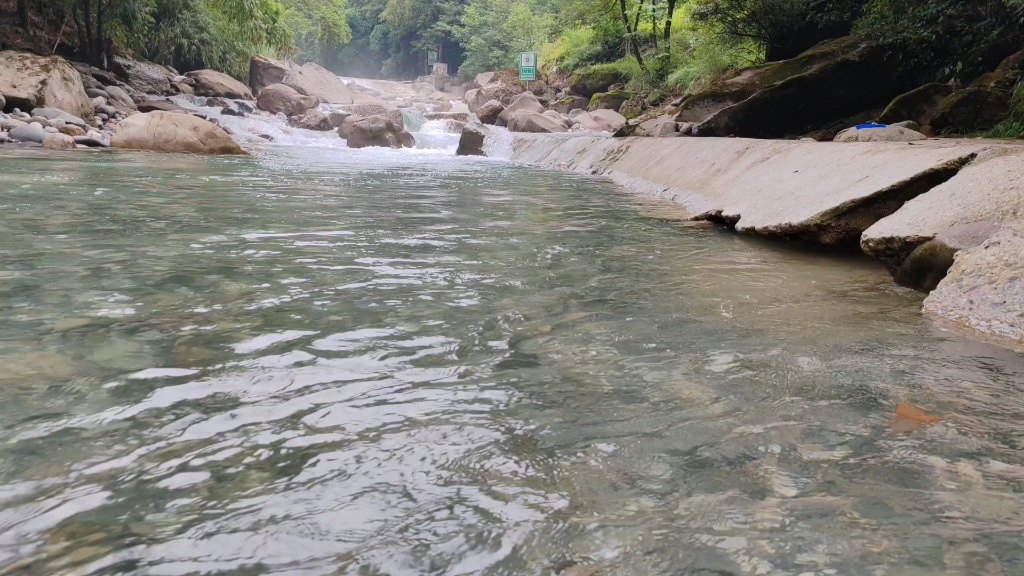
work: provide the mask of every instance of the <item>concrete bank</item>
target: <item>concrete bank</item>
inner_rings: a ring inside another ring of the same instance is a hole
[[[669,199],[682,205],[691,218],[724,222],[739,231],[772,239],[806,242],[847,249],[860,249],[883,262],[895,276],[916,249],[956,226],[973,226],[970,242],[950,249],[948,262],[928,263],[940,269],[927,271],[943,280],[925,302],[926,312],[979,331],[1024,342],[1024,287],[1017,286],[1024,248],[1020,210],[1024,208],[1024,146],[1003,142],[935,140],[911,143],[839,143],[703,138],[608,138],[599,136],[514,134],[511,160],[532,165],[607,177],[633,191]]]

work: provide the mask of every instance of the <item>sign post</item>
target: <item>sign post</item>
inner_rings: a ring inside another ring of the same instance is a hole
[[[537,52],[523,52],[520,57],[519,76],[521,81],[532,81],[536,80],[537,56]]]

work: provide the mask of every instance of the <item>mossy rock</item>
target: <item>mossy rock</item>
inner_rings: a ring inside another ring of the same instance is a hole
[[[622,83],[628,80],[626,76],[618,71],[600,68],[592,68],[576,72],[570,79],[570,90],[575,93],[587,97],[591,97],[596,94],[605,92],[611,86],[618,83]]]
[[[972,86],[965,89],[959,90],[943,100],[930,123],[933,129],[946,133],[959,133],[964,134],[993,128],[1009,114],[1012,92],[988,86]]]
[[[953,93],[954,87],[948,84],[930,83],[896,97],[886,108],[878,118],[879,123],[890,124],[910,120],[922,125],[928,125],[936,112],[944,100]]]
[[[639,118],[643,113],[643,106],[633,100],[628,100],[620,106],[618,112],[628,119]]]
[[[594,94],[591,99],[587,110],[607,109],[618,110],[624,102],[633,98],[634,94],[627,91],[618,90]]]

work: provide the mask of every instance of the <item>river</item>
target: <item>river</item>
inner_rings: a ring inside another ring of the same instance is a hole
[[[628,194],[605,181],[521,167],[497,160],[455,158],[447,141],[438,148],[399,151],[311,146],[255,146],[251,157],[225,158],[103,151],[54,152],[6,148],[0,152],[4,191],[0,204],[0,573],[26,575],[458,575],[649,575],[804,574],[827,575],[1024,574],[1024,362],[1019,355],[947,332],[920,315],[921,295],[895,287],[884,270],[871,261],[796,250],[677,219],[671,206]],[[904,401],[942,419],[928,426],[893,418]]]

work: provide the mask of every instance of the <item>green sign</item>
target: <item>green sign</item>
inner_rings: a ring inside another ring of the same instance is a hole
[[[430,49],[427,53],[427,60],[428,66],[432,66],[438,62],[438,51],[435,49]]]
[[[537,52],[526,52],[521,53],[519,71],[520,80],[532,81],[536,80]]]

